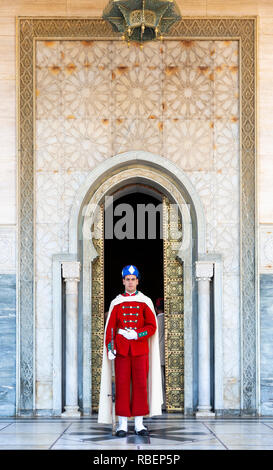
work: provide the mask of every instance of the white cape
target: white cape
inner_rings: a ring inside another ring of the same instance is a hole
[[[98,422],[108,424],[112,423],[112,410],[111,391],[112,375],[111,362],[108,358],[107,351],[105,344],[105,334],[107,326],[113,307],[123,302],[130,301],[131,303],[132,300],[146,303],[155,315],[156,324],[157,326],[157,319],[153,304],[150,298],[139,292],[134,296],[124,296],[120,294],[111,302],[105,328],[104,336],[103,355],[101,379],[98,418]],[[163,402],[160,359],[158,332],[158,327],[155,333],[148,339],[149,345],[149,363],[148,388],[149,416],[161,415],[162,413],[161,406]]]

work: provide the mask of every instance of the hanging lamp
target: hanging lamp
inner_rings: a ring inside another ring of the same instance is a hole
[[[175,1],[171,0],[167,1],[161,0],[129,0],[125,1],[119,0],[111,0],[107,5],[103,11],[103,18],[110,23],[114,31],[122,34],[122,39],[128,42],[133,41],[141,43],[159,39],[163,39],[163,35],[168,32],[169,28],[176,22],[181,19],[180,13]]]

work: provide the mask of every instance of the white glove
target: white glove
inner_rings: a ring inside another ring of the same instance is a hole
[[[134,330],[130,330],[126,328],[124,331],[123,329],[121,333],[126,339],[130,340],[139,338],[138,337],[137,332]]]
[[[114,360],[116,357],[116,350],[114,350],[114,355],[113,353],[110,349],[108,352],[108,359],[110,360]]]

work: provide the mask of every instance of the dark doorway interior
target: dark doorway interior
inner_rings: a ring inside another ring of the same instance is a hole
[[[141,277],[139,283],[139,290],[152,299],[154,303],[157,297],[164,297],[163,270],[163,240],[161,236],[162,230],[162,219],[161,214],[157,211],[156,218],[156,239],[148,239],[148,214],[146,214],[145,235],[145,239],[141,239],[137,238],[137,204],[153,204],[156,208],[162,202],[152,196],[141,193],[133,193],[118,199],[113,203],[113,207],[110,207],[106,210],[105,217],[109,216],[109,210],[113,215],[118,204],[128,204],[133,208],[134,216],[134,239],[125,238],[121,240],[114,236],[112,240],[105,237],[104,254],[105,304],[105,311],[108,311],[111,300],[119,294],[123,292],[123,288],[121,272],[123,267],[129,264],[135,265],[139,270]],[[114,216],[113,217],[114,227],[116,222],[122,219],[124,215]]]

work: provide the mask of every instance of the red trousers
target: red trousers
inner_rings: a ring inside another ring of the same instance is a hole
[[[115,361],[116,405],[115,407],[116,415],[128,417],[135,416],[143,416],[148,414],[149,412],[147,389],[147,382],[149,366],[149,359],[147,353],[146,355],[136,356],[123,356],[117,355]]]

